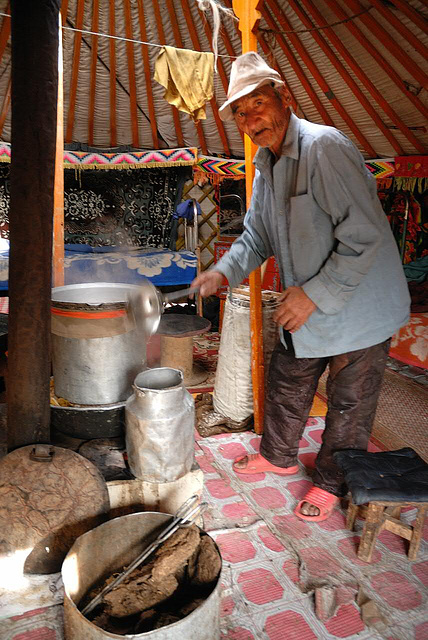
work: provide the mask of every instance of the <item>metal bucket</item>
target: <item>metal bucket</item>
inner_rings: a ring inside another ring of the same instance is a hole
[[[72,285],[54,288],[52,292],[52,349],[53,371],[56,395],[64,398],[70,402],[83,405],[100,405],[111,404],[125,401],[131,393],[136,374],[146,367],[146,336],[128,313],[127,297],[140,288],[136,285],[109,283],[89,283]],[[97,337],[74,337],[77,335],[89,335]],[[55,328],[60,320],[62,323],[59,329]]]
[[[183,384],[183,375],[181,371],[166,366],[142,371],[134,380],[134,393],[128,400],[125,406],[125,421],[126,445],[129,465],[134,476],[148,482],[162,483],[175,481],[191,471],[194,463],[194,438],[195,416],[194,400]]]
[[[62,568],[62,576],[64,587],[64,622],[65,640],[97,640],[109,638],[123,638],[123,636],[108,632],[96,626],[80,613],[77,606],[84,595],[98,582],[116,571],[120,571],[140,554],[146,546],[145,540],[158,532],[159,528],[166,524],[171,516],[159,513],[148,512],[130,514],[109,521],[82,535],[76,540],[65,559]],[[128,638],[145,638],[152,640],[220,640],[220,593],[221,573],[214,589],[205,601],[189,615],[181,620],[157,630],[126,636]]]

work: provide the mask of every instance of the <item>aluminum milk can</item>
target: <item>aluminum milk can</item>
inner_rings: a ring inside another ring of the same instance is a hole
[[[145,370],[136,376],[133,387],[134,393],[127,401],[125,407],[126,441],[127,452],[130,469],[134,476],[145,481],[159,483],[172,482],[191,471],[194,461],[194,442],[195,410],[193,398],[184,386],[182,372],[176,369],[164,367]]]

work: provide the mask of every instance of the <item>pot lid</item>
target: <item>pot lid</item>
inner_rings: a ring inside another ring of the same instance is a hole
[[[47,574],[60,571],[63,559],[77,537],[105,521],[110,507],[107,486],[103,477],[95,465],[88,460],[73,451],[49,445],[30,445],[12,451],[0,460],[0,493],[2,508],[0,512],[0,558],[16,556],[17,568],[26,574]]]

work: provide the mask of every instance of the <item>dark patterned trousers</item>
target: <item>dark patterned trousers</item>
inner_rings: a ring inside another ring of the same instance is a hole
[[[327,395],[328,412],[326,416],[321,448],[316,459],[316,467],[313,477],[314,485],[338,496],[344,495],[346,490],[342,473],[333,460],[333,453],[345,449],[356,449],[367,450],[390,343],[390,339],[368,348],[329,357],[317,358],[296,358],[289,333],[284,331],[288,348],[279,342],[273,353],[270,365],[265,409],[264,428],[260,451],[267,460],[276,466],[288,467],[296,464],[300,439],[307,421],[319,379],[328,366]]]

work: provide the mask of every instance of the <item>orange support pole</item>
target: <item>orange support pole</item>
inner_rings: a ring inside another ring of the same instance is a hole
[[[64,286],[64,170],[63,166],[64,144],[63,121],[63,66],[61,16],[60,15],[59,36],[58,67],[58,87],[57,110],[57,129],[54,184],[54,209],[53,232],[53,287]]]
[[[255,432],[259,434],[263,432],[264,404],[264,372],[263,349],[263,331],[261,289],[261,272],[259,267],[249,275],[250,288],[250,313],[252,357],[252,372],[254,415],[254,424]],[[235,15],[239,18],[239,26],[242,36],[242,54],[251,51],[257,51],[257,40],[254,30],[261,17],[257,7],[261,4],[260,0],[233,0],[233,7]],[[257,148],[246,134],[244,138],[245,160],[246,192],[247,208],[250,204],[254,175],[253,158]]]

